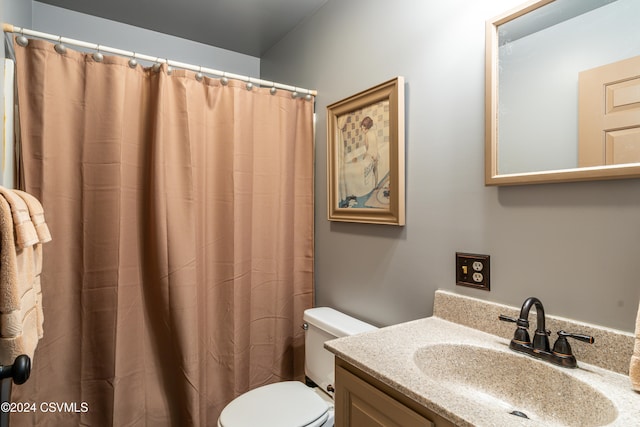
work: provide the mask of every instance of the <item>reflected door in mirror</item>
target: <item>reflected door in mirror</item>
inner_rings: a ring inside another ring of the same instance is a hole
[[[613,165],[640,162],[640,56],[630,58],[579,73],[579,167],[585,167],[603,165]]]

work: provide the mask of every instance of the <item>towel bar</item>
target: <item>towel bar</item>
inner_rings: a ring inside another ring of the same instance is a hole
[[[31,368],[31,361],[28,355],[19,355],[15,360],[13,365],[4,366],[0,366],[0,380],[7,378],[12,378],[14,383],[20,385],[27,381],[29,377]]]
[[[1,384],[0,397],[0,402],[11,402],[11,392],[12,382],[18,385],[26,382],[30,376],[31,366],[31,360],[29,356],[25,355],[19,355],[14,361],[13,365],[4,366],[0,366],[0,380]],[[0,427],[9,427],[9,412],[0,412]]]

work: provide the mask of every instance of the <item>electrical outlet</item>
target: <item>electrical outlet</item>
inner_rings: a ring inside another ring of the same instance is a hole
[[[473,254],[456,252],[456,285],[465,286],[490,291],[490,255]]]

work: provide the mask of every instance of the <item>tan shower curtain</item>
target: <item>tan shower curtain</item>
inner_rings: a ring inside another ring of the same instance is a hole
[[[247,90],[243,82],[231,81],[225,86],[217,79],[196,80],[194,72],[129,68],[127,58],[107,57],[99,64],[91,55],[69,50],[61,56],[50,42],[31,40],[27,48],[15,45],[25,188],[41,199],[54,240],[45,249],[42,283],[45,331],[36,353],[31,380],[13,389],[13,401],[36,403],[36,412],[11,415],[12,427],[27,425],[48,426],[76,425],[97,426],[215,426],[219,412],[234,396],[260,385],[301,376],[303,365],[302,311],[311,306],[313,271],[313,170],[312,103],[282,91],[272,96],[267,88]],[[41,410],[43,402],[71,403],[65,410]]]

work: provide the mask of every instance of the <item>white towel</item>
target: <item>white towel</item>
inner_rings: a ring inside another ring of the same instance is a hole
[[[44,210],[40,202],[37,198],[30,194],[20,190],[13,190],[14,193],[22,198],[26,205],[32,222],[38,237],[40,243],[45,243],[52,240],[51,234],[45,221]]]
[[[31,220],[35,228],[39,241],[34,246],[34,254],[33,258],[34,264],[34,282],[33,286],[36,300],[38,335],[41,339],[43,335],[43,318],[41,285],[42,259],[42,244],[52,240],[51,234],[45,221],[44,210],[39,200],[31,194],[18,190],[12,191],[23,199],[27,206]]]
[[[634,351],[632,357],[631,357],[629,373],[632,385],[632,387],[635,391],[640,392],[640,303],[639,305],[638,312],[636,321],[635,330],[635,340]]]
[[[32,196],[25,193],[0,187],[0,365],[12,364],[17,356],[25,354],[32,358],[39,340],[43,335],[43,320],[40,275],[42,267],[42,243],[51,239],[40,203]],[[39,227],[34,227],[33,220]]]
[[[14,225],[15,237],[17,249],[26,248],[39,242],[38,234],[31,219],[28,207],[24,200],[12,190],[0,186],[0,195],[4,196],[4,197],[10,206]]]
[[[35,293],[33,289],[33,247],[18,249],[15,242],[14,225],[10,205],[4,197],[0,196],[0,365],[12,365],[16,357],[22,354],[26,354],[32,358],[38,341],[38,323]]]

